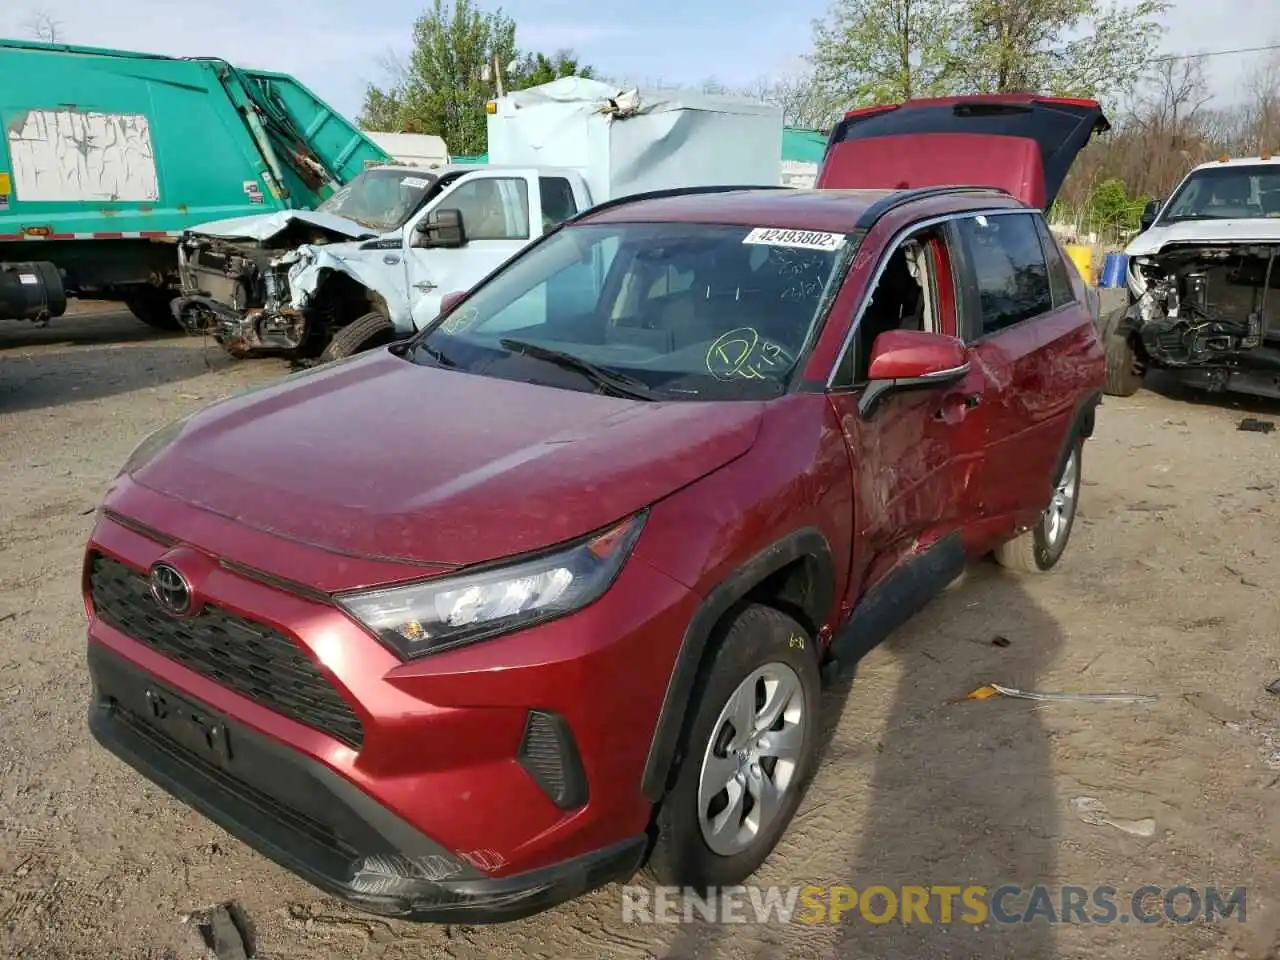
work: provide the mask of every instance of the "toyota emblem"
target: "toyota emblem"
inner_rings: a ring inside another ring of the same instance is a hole
[[[156,564],[151,568],[149,576],[150,591],[153,598],[164,611],[173,616],[180,617],[190,615],[193,611],[193,592],[190,584],[176,568],[167,563],[162,562]]]

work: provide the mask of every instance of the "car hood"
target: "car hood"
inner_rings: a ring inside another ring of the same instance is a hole
[[[1097,102],[1017,94],[917,100],[851,111],[833,130],[817,181],[817,187],[901,189],[948,185],[986,186],[1005,190],[1029,206],[1047,209],[1054,201],[1074,160],[1094,134],[1111,128]]]
[[[425,564],[473,564],[535,550],[591,532],[643,508],[747,452],[758,431],[763,405],[757,402],[644,402],[414,365],[383,350],[320,367],[218,403],[187,421],[169,444],[131,474],[135,482],[193,506],[297,542],[350,555]]]
[[[200,224],[189,229],[190,233],[227,239],[241,239],[265,242],[280,234],[295,222],[305,223],[350,239],[355,239],[378,236],[376,231],[349,219],[322,211],[284,210],[275,213],[226,219]]]
[[[1165,225],[1157,225],[1140,234],[1130,242],[1124,252],[1131,257],[1158,254],[1167,244],[1204,243],[1208,244],[1229,243],[1280,243],[1280,218],[1249,218],[1244,219],[1226,219],[1178,221]]]

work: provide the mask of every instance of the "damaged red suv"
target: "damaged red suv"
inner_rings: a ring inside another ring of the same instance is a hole
[[[834,132],[822,177],[823,190],[700,188],[631,197],[597,206],[529,246],[405,343],[305,372],[214,405],[145,439],[106,496],[83,568],[94,736],[144,775],[280,864],[369,911],[428,920],[478,922],[519,918],[631,873],[647,860],[663,882],[703,886],[743,882],[776,846],[818,761],[820,682],[854,661],[982,554],[1030,571],[1053,568],[1067,544],[1105,367],[1085,288],[1048,232],[1042,214],[1074,155],[1104,122],[1096,104],[1023,98],[915,103],[849,118]]]

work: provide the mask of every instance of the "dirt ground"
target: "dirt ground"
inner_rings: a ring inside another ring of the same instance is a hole
[[[145,782],[92,743],[85,725],[84,615],[79,589],[81,552],[99,496],[135,442],[148,431],[225,393],[285,372],[280,362],[230,362],[211,344],[153,334],[128,315],[66,317],[43,330],[0,323],[0,956],[32,958],[195,958],[202,952],[187,914],[221,901],[238,901],[255,924],[258,956],[273,958],[748,958],[1139,958],[1280,958],[1280,698],[1263,689],[1280,675],[1280,606],[1271,588],[1280,542],[1280,435],[1236,430],[1244,414],[1280,418],[1280,407],[1201,403],[1151,390],[1105,404],[1085,456],[1081,514],[1067,556],[1051,575],[1022,579],[981,564],[862,663],[857,678],[828,697],[831,734],[823,765],[791,830],[757,879],[763,884],[1114,885],[1121,906],[1141,884],[1247,887],[1247,919],[1180,925],[874,925],[852,915],[839,925],[624,925],[616,886],[532,919],[503,927],[415,926],[362,917],[285,873]],[[1158,695],[1152,704],[1037,703],[1005,698],[955,702],[988,681],[1047,691],[1134,692]],[[1082,795],[1100,799],[1115,818],[1155,820],[1150,838],[1081,821],[1071,802]]]

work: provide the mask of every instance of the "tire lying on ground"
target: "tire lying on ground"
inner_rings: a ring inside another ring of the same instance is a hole
[[[395,340],[395,332],[390,320],[381,313],[371,312],[360,317],[351,323],[339,329],[321,354],[319,360],[323,363],[345,358],[356,353],[386,345]]]

